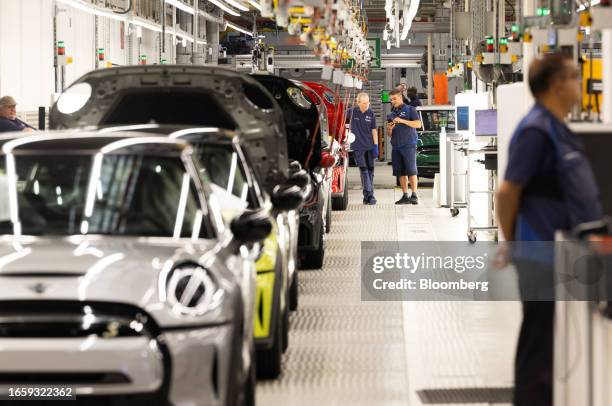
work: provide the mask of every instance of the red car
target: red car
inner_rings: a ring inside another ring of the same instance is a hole
[[[302,82],[312,89],[323,101],[327,109],[329,133],[333,140],[330,146],[328,153],[334,156],[336,163],[331,174],[332,202],[332,210],[345,210],[348,205],[348,187],[347,180],[348,158],[348,152],[349,146],[345,132],[346,108],[339,95],[328,87],[318,82]]]

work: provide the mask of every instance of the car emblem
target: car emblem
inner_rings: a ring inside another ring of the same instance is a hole
[[[35,293],[40,294],[44,294],[48,289],[50,285],[48,284],[42,283],[40,282],[33,285],[29,286],[29,289]]]

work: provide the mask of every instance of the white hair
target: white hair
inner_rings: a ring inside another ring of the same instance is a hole
[[[356,99],[357,102],[360,102],[362,98],[367,98],[369,102],[369,97],[368,93],[362,92],[361,92],[357,94]]]

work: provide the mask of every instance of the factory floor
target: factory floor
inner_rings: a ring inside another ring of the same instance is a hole
[[[509,302],[361,302],[360,243],[364,241],[465,241],[466,223],[465,210],[453,219],[447,209],[434,207],[431,184],[419,190],[420,205],[395,206],[393,202],[401,197],[401,191],[395,185],[390,166],[378,163],[375,174],[376,206],[362,206],[358,168],[349,168],[350,202],[347,211],[333,211],[332,230],[326,237],[326,254],[323,269],[299,272],[300,303],[298,311],[291,317],[290,346],[285,356],[282,375],[277,381],[259,382],[257,390],[257,404],[268,406],[320,406],[469,405],[510,404],[514,353],[520,318],[520,303]]]

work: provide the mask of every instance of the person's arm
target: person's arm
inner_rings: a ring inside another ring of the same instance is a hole
[[[422,125],[418,114],[415,108],[410,106],[408,108],[408,119],[403,119],[398,117],[393,121],[397,124],[402,124],[416,129],[420,129]]]
[[[421,128],[421,121],[417,119],[418,120],[409,120],[398,118],[397,118],[393,121],[397,124],[403,124],[410,127],[417,129]]]
[[[378,145],[378,134],[376,121],[376,117],[373,113],[372,116],[372,122],[371,127],[372,131],[373,143],[376,145]]]
[[[33,132],[37,130],[35,128],[31,126],[27,123],[20,119],[17,119],[20,123],[24,125],[24,128],[20,131],[25,132]]]
[[[518,213],[523,186],[517,183],[510,181],[504,181],[500,187],[496,196],[497,211],[499,223],[503,236],[507,241],[511,241],[515,239],[515,226]]]
[[[505,239],[511,241],[515,239],[515,226],[520,207],[523,190],[537,172],[549,142],[546,134],[538,130],[532,129],[526,129],[513,136],[509,149],[507,166],[503,182],[500,186],[496,195],[497,213],[499,225]]]

